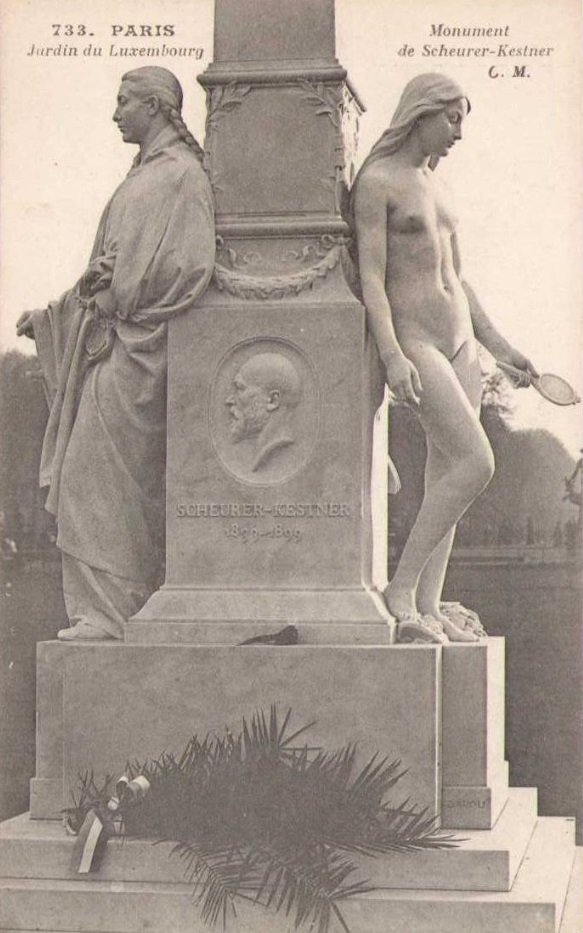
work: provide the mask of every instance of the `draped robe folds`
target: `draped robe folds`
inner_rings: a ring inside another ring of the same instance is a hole
[[[101,218],[88,269],[77,284],[46,310],[33,314],[34,335],[50,401],[50,413],[42,452],[40,482],[49,488],[46,506],[57,518],[59,548],[63,551],[65,601],[71,622],[82,618],[121,638],[123,620],[136,611],[160,582],[164,542],[164,492],[166,424],[167,320],[190,309],[207,287],[213,270],[215,241],[212,196],[208,179],[190,149],[170,126],[162,131],[115,192]]]

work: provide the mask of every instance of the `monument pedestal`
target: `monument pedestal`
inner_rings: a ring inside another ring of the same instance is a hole
[[[371,350],[366,333],[363,307],[349,291],[340,268],[341,245],[332,238],[258,237],[244,247],[264,270],[287,264],[306,268],[328,262],[308,289],[298,285],[276,301],[254,296],[238,297],[211,286],[200,305],[170,323],[169,339],[166,581],[126,627],[127,642],[237,643],[237,626],[255,622],[259,634],[263,625],[308,624],[310,640],[332,643],[350,642],[360,627],[366,641],[391,643],[392,623],[372,579],[371,458],[374,412],[379,400],[371,381]],[[377,470],[373,483],[386,511],[386,460]],[[258,292],[274,277],[256,274]],[[297,273],[275,277],[282,283]]]
[[[504,748],[504,640],[490,639],[477,645],[422,646],[344,645],[250,646],[141,645],[117,643],[41,643],[38,648],[37,709],[38,713],[37,774],[32,783],[31,812],[34,818],[56,818],[70,802],[81,772],[122,774],[126,761],[158,756],[165,749],[179,750],[193,734],[222,733],[226,727],[235,730],[243,717],[276,704],[282,717],[290,707],[297,726],[316,720],[308,742],[332,749],[356,742],[361,765],[377,752],[402,761],[407,772],[396,792],[441,816],[441,825],[458,829],[491,828],[507,799],[508,787]]]
[[[172,845],[132,839],[110,841],[99,873],[77,876],[70,867],[74,839],[66,834],[60,816],[77,786],[79,771],[121,774],[127,759],[158,756],[162,750],[179,751],[191,734],[237,727],[242,717],[277,701],[282,712],[291,706],[295,726],[317,719],[308,741],[331,749],[356,741],[361,764],[377,751],[402,761],[409,770],[393,791],[395,803],[406,797],[436,813],[461,838],[458,848],[361,858],[359,875],[379,887],[371,894],[346,901],[342,908],[351,930],[360,933],[413,930],[417,933],[483,933],[484,928],[516,933],[579,933],[581,860],[575,856],[573,819],[537,817],[535,789],[508,788],[503,776],[503,639],[490,639],[477,645],[423,646],[321,646],[255,647],[46,642],[38,647],[38,726],[37,777],[32,781],[31,812],[0,825],[0,931],[132,933],[183,933],[204,930],[177,861],[168,857]],[[292,933],[289,921],[243,904],[232,927],[233,933]]]
[[[574,855],[573,820],[537,818],[535,790],[509,789],[504,754],[504,658],[501,638],[470,645],[394,646],[392,623],[372,581],[371,462],[373,419],[379,396],[363,307],[348,287],[346,234],[340,203],[352,176],[360,103],[334,56],[334,0],[216,0],[215,60],[201,80],[209,95],[205,162],[215,193],[219,249],[213,282],[201,303],[169,326],[167,513],[167,568],[165,584],[127,625],[125,643],[42,643],[38,647],[37,772],[31,786],[31,812],[0,826],[0,932],[201,933],[205,930],[169,845],[153,846],[146,840],[111,840],[99,873],[82,877],[71,872],[72,840],[59,819],[84,770],[122,775],[126,762],[180,750],[192,735],[236,728],[257,710],[277,704],[282,715],[290,708],[298,727],[314,720],[309,743],[331,749],[357,742],[360,765],[376,753],[400,760],[408,771],[393,791],[395,804],[408,797],[462,837],[457,848],[362,859],[361,876],[379,887],[369,895],[346,900],[341,907],[352,933],[485,933],[557,933],[566,903],[562,933],[581,933],[576,923],[579,861],[569,884]],[[232,933],[291,933],[293,921],[242,902]],[[289,623],[297,625],[301,644],[284,647],[237,646],[239,641]],[[380,469],[372,485],[386,514],[386,470]]]

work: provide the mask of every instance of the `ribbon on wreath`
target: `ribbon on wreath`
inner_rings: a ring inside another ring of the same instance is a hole
[[[66,820],[65,825],[68,832],[76,835],[72,856],[72,870],[78,874],[85,874],[98,870],[109,838],[118,834],[120,819],[116,816],[122,804],[143,799],[150,789],[150,783],[145,776],[139,775],[131,780],[124,774],[117,780],[115,793],[107,802],[106,806],[103,810],[93,807],[87,813],[77,834],[72,827],[70,820]]]

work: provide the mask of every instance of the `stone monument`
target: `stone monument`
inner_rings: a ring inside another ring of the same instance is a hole
[[[172,323],[169,336],[169,413],[167,492],[167,563],[165,584],[127,626],[126,639],[131,642],[233,643],[286,623],[298,624],[303,643],[390,642],[391,620],[372,585],[370,495],[372,432],[375,406],[363,307],[352,294],[343,271],[348,227],[341,215],[341,202],[354,173],[352,161],[362,105],[334,55],[334,6],[332,2],[294,2],[293,23],[281,2],[245,2],[217,3],[214,61],[199,79],[207,91],[206,166],[215,195],[219,250],[213,283],[194,313]],[[381,501],[386,498],[386,468],[378,470],[373,484]],[[256,390],[259,384],[266,395],[262,405]]]
[[[399,787],[408,796],[460,836],[459,847],[363,860],[363,873],[379,890],[347,901],[343,911],[353,933],[386,933],[388,929],[421,933],[480,933],[485,929],[517,933],[556,933],[565,901],[567,919],[575,912],[576,875],[567,896],[574,850],[572,820],[537,818],[535,789],[509,788],[504,751],[504,642],[494,637],[474,645],[394,645],[388,618],[372,581],[370,491],[373,412],[377,400],[362,308],[347,284],[342,258],[347,232],[340,211],[361,104],[334,57],[334,0],[216,0],[215,60],[200,80],[208,91],[206,158],[218,210],[219,260],[203,303],[171,324],[169,339],[169,403],[167,505],[167,571],[164,585],[126,626],[125,642],[44,642],[38,648],[37,701],[37,770],[31,786],[31,811],[0,827],[0,930],[179,932],[206,930],[193,908],[191,890],[163,847],[141,840],[111,840],[99,873],[81,879],[70,867],[74,840],[66,835],[60,819],[83,770],[121,775],[126,761],[180,749],[194,731],[220,733],[254,711],[275,703],[302,722],[316,720],[311,741],[333,748],[356,742],[361,763],[377,751],[402,760],[408,770]],[[235,933],[291,930],[291,922],[243,904],[233,927]],[[294,623],[300,635],[297,646],[239,646],[240,642],[280,623]]]

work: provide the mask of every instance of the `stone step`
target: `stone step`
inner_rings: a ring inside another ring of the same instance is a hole
[[[578,847],[575,851],[575,855],[560,928],[560,933],[582,933],[583,929],[583,847]]]
[[[561,818],[540,818],[510,892],[385,889],[344,902],[341,909],[352,933],[482,933],[486,930],[502,930],[506,933],[558,933],[575,851],[573,839],[574,821]],[[98,881],[8,879],[0,882],[0,930],[18,932],[35,930],[47,933],[96,933],[198,933],[207,932],[192,902],[190,887],[184,884]],[[243,902],[237,909],[237,921],[231,925],[232,933],[254,933],[269,926],[270,933],[291,933],[294,923],[281,916],[275,916],[266,923],[258,909]]]
[[[518,872],[510,894],[516,901],[522,900],[529,902],[531,898],[537,899],[546,911],[550,908],[553,915],[554,929],[559,930],[572,870],[575,853],[575,820],[571,818],[543,817],[538,820],[533,837]]]
[[[494,829],[487,831],[459,831],[460,845],[457,849],[427,850],[409,853],[392,853],[382,857],[361,859],[360,876],[383,888],[433,888],[445,890],[509,890],[536,824],[537,792],[531,788],[514,788]],[[61,822],[29,819],[25,814],[0,824],[0,877],[9,878],[29,877],[80,880],[70,869],[71,853],[75,838],[66,835]],[[181,864],[168,856],[173,844],[154,845],[144,840],[110,840],[97,880],[113,881],[173,883],[182,881]]]
[[[447,830],[462,840],[458,848],[447,850],[428,850],[405,854],[392,853],[382,857],[361,859],[361,875],[382,888],[432,888],[440,890],[501,891],[510,890],[537,823],[537,788],[511,788],[505,807],[492,830]]]

